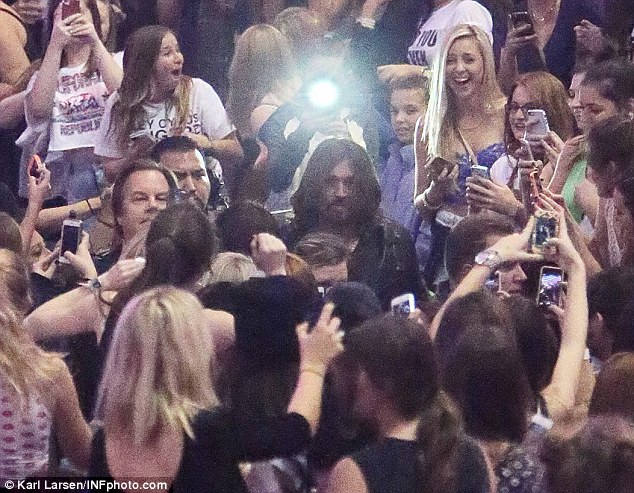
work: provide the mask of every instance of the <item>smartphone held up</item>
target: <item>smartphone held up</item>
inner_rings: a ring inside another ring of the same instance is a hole
[[[69,251],[74,254],[76,253],[82,238],[83,222],[77,218],[75,211],[71,211],[68,218],[63,221],[61,240],[61,248],[58,260],[59,263],[67,264],[71,263],[63,256],[65,252]]]
[[[561,268],[552,266],[543,266],[540,270],[539,286],[536,303],[540,307],[547,307],[552,305],[557,306],[561,306],[562,298],[562,293],[564,277],[564,273]]]
[[[415,299],[413,293],[407,293],[396,297],[391,300],[391,310],[394,315],[406,317],[410,315],[416,308]]]
[[[558,237],[559,233],[559,227],[558,216],[556,213],[547,211],[537,211],[535,214],[535,219],[531,242],[531,248],[533,253],[544,253],[549,248],[548,241],[552,238]]]
[[[80,0],[62,0],[62,19],[65,19],[73,15],[81,13],[81,9]]]

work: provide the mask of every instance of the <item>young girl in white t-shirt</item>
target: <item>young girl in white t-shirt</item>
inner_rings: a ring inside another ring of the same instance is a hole
[[[123,63],[125,74],[120,89],[108,99],[104,116],[95,148],[95,154],[101,156],[103,168],[108,180],[113,181],[119,171],[134,159],[146,156],[154,143],[172,135],[185,135],[193,139],[200,149],[220,161],[225,167],[227,163],[233,164],[242,158],[242,150],[222,103],[213,88],[202,80],[182,75],[183,59],[175,34],[163,26],[146,26],[133,33],[126,44]]]
[[[46,153],[46,164],[51,172],[51,197],[59,196],[71,203],[99,195],[96,166],[97,162],[93,152],[95,140],[108,95],[119,87],[122,77],[122,71],[102,42],[108,35],[109,2],[105,0],[80,0],[80,13],[62,18],[61,0],[54,0],[51,5],[51,37],[40,69],[29,82],[25,103],[25,112],[28,128],[18,141],[23,147],[23,167],[21,171],[21,184],[26,184],[26,172],[25,165],[33,152]]]

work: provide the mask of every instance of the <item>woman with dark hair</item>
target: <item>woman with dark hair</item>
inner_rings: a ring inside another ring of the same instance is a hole
[[[467,194],[470,204],[477,207],[489,209],[516,218],[521,221],[524,216],[520,193],[521,172],[517,162],[522,158],[522,150],[520,140],[525,138],[529,121],[528,111],[538,109],[545,110],[551,132],[543,139],[529,141],[534,156],[545,164],[547,180],[551,177],[557,161],[557,150],[563,146],[563,142],[574,137],[574,117],[568,105],[566,90],[559,80],[547,72],[530,72],[518,76],[511,89],[510,95],[507,101],[504,137],[507,152],[496,160],[491,167],[491,180],[486,180],[476,176],[467,178],[468,188]],[[579,169],[575,168],[575,178],[579,181],[585,177],[585,162]],[[573,188],[566,195],[569,206],[573,206],[574,184],[570,183],[567,189]],[[574,207],[575,219],[581,220],[583,213]],[[561,192],[562,184],[558,179],[556,193]]]
[[[350,370],[349,377],[354,385],[353,413],[376,428],[380,440],[360,451],[338,462],[331,475],[327,493],[345,492],[400,493],[424,491],[435,492],[490,492],[488,473],[484,456],[476,443],[463,434],[460,415],[455,406],[441,390],[439,374],[433,346],[425,327],[410,320],[392,315],[387,315],[368,321],[346,334],[346,349],[341,358]]]
[[[99,195],[99,169],[93,151],[101,118],[105,110],[104,102],[108,95],[117,90],[122,80],[122,71],[104,45],[108,32],[108,3],[96,0],[80,0],[81,12],[62,19],[62,0],[51,2],[50,20],[51,30],[49,43],[39,71],[30,79],[25,100],[25,114],[28,127],[17,142],[23,149],[20,178],[20,194],[26,196],[27,164],[33,154],[46,155],[46,163],[51,172],[51,197],[59,196],[71,203]]]
[[[161,284],[170,284],[194,292],[198,289],[197,283],[209,266],[214,245],[214,239],[210,223],[195,204],[183,202],[162,211],[152,220],[145,243],[145,258],[122,259],[109,270],[77,288],[47,302],[31,313],[25,323],[36,339],[90,332],[94,332],[101,349],[102,358],[106,355],[119,314],[129,299],[142,291]],[[225,312],[205,310],[205,322],[215,349],[221,354],[234,342],[233,317]],[[92,382],[93,393],[99,379]]]
[[[619,415],[634,423],[634,351],[617,353],[607,360],[602,367],[600,372],[597,376],[589,408],[589,414],[593,416],[600,415]]]
[[[549,439],[542,453],[543,460],[547,466],[548,489],[549,493],[594,493],[599,492],[622,493],[631,493],[634,482],[634,431],[631,421],[615,416],[592,417],[583,428],[571,437],[561,436],[554,436]]]
[[[146,156],[154,143],[171,135],[185,135],[193,139],[200,148],[221,161],[234,161],[242,158],[242,150],[220,100],[211,86],[199,79],[193,79],[182,74],[183,59],[176,36],[167,28],[162,26],[145,26],[131,35],[126,45],[124,57],[124,75],[120,89],[109,97],[95,148],[95,154],[103,158],[104,171],[111,181],[130,159]]]
[[[605,201],[612,201],[614,210],[608,217],[601,218],[606,228],[607,238],[600,236],[594,238],[597,249],[598,257],[604,263],[623,265],[628,264],[634,261],[634,246],[632,242],[633,224],[633,217],[627,207],[631,177],[634,176],[634,122],[630,119],[616,116],[599,123],[590,130],[588,137],[588,154],[589,176],[596,186],[599,196]],[[603,245],[599,244],[600,239],[608,240]]]

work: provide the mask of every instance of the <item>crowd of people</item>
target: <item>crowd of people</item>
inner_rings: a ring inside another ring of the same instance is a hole
[[[629,493],[634,480],[634,7],[619,0],[312,0],[305,2],[232,0],[0,0],[0,354],[0,482],[46,477],[162,480],[156,491],[280,493],[409,493]]]

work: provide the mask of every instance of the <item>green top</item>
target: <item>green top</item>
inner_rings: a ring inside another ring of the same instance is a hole
[[[584,214],[582,210],[575,201],[575,187],[584,180],[586,176],[586,171],[587,163],[585,158],[578,158],[575,162],[568,176],[562,189],[561,195],[563,196],[565,203],[575,221],[579,223],[583,220]]]

